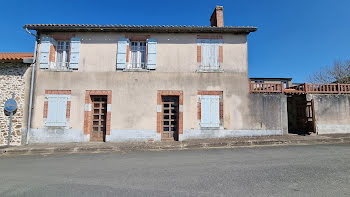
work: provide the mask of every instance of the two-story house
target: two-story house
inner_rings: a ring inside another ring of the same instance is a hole
[[[106,25],[75,25],[35,24],[25,25],[24,28],[36,31],[38,39],[33,105],[29,142],[72,142],[95,141],[120,141],[137,140],[142,141],[181,140],[197,138],[222,137],[241,135],[278,135],[283,133],[280,129],[266,129],[261,122],[256,121],[250,114],[256,113],[249,96],[248,77],[247,35],[258,29],[254,27],[242,27],[224,26],[223,7],[217,6],[210,18],[211,26],[154,26]]]

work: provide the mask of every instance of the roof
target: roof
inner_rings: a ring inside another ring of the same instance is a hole
[[[291,82],[292,78],[260,78],[252,77],[248,79],[255,80],[261,80],[259,79],[263,80],[267,80],[269,79],[272,80],[290,80]]]
[[[13,61],[17,62],[21,62],[25,59],[33,59],[33,53],[0,53],[0,61],[9,61],[13,62]]]
[[[89,31],[99,32],[104,31],[127,32],[153,32],[176,33],[244,33],[249,34],[250,32],[254,32],[258,29],[256,27],[244,26],[227,26],[223,27],[203,26],[191,26],[181,25],[177,26],[169,25],[112,25],[102,25],[80,24],[28,24],[23,27],[31,30],[42,31]]]

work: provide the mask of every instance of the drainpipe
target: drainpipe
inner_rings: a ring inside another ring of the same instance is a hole
[[[40,40],[39,37],[31,32],[26,28],[25,31],[36,38],[35,42],[34,57],[33,55],[32,70],[31,77],[30,92],[28,114],[27,126],[26,137],[27,135],[26,141],[26,145],[28,145],[29,141],[29,134],[31,127],[31,121],[32,109],[33,99],[34,87],[35,79],[34,81],[35,75],[35,71],[36,65],[35,67],[37,53],[37,49],[38,41]]]

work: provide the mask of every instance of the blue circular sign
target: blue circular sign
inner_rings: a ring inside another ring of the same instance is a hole
[[[17,108],[17,104],[15,100],[13,99],[8,99],[5,103],[5,110],[9,112],[12,112],[16,110]]]

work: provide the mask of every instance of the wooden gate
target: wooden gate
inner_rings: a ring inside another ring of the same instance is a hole
[[[92,130],[90,133],[90,141],[98,141],[102,142],[105,141],[106,129],[106,122],[107,102],[107,96],[91,96],[92,104]]]
[[[314,106],[314,102],[312,99],[311,101],[307,101],[297,102],[296,105],[296,118],[297,128],[299,131],[310,132],[316,132],[315,127],[315,119]]]
[[[161,137],[162,135],[162,140],[167,141],[171,141],[178,140],[178,131],[179,103],[179,98],[176,96],[163,96],[162,99],[162,126],[161,130],[162,132]]]

